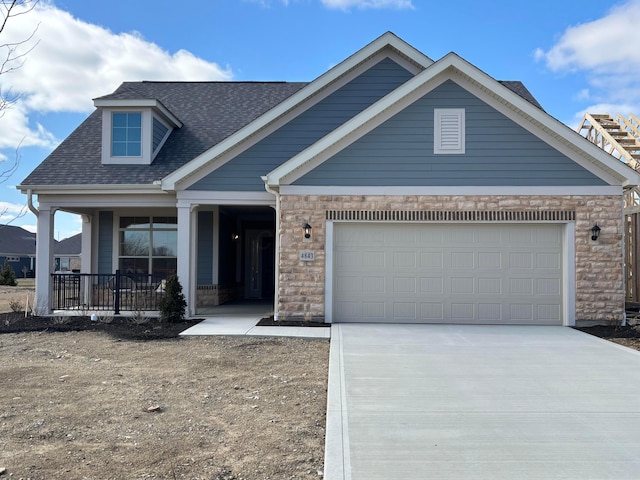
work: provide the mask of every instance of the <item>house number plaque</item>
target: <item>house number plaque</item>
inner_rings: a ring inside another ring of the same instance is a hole
[[[315,252],[310,250],[302,250],[304,251],[300,251],[300,260],[303,261],[313,261],[315,258]]]

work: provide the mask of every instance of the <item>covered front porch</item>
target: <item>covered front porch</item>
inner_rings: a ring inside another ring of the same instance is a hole
[[[40,199],[38,215],[37,256],[48,260],[37,262],[36,279],[36,309],[38,314],[49,314],[56,311],[110,311],[116,313],[138,311],[152,312],[158,310],[158,303],[164,294],[164,282],[169,274],[177,272],[187,303],[187,315],[191,317],[209,312],[211,308],[242,301],[259,301],[269,304],[268,313],[272,313],[276,273],[276,218],[274,208],[267,204],[221,204],[185,203],[159,196],[157,202],[145,200],[145,205],[136,205],[135,201],[119,200],[106,207],[104,198],[99,202],[92,196],[81,200],[57,202],[55,198]],[[82,241],[81,268],[79,272],[61,274],[55,273],[52,246],[56,210],[82,215]]]

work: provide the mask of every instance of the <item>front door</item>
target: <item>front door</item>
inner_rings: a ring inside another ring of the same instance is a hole
[[[251,229],[246,231],[245,251],[245,299],[257,299],[272,298],[274,293],[274,280],[275,248],[274,235],[273,231],[267,230],[253,230]]]

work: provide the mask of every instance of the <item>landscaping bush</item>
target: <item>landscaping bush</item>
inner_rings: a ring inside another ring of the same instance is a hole
[[[182,292],[182,286],[179,281],[177,275],[171,274],[166,280],[164,297],[159,301],[160,317],[161,322],[183,322],[185,318],[186,302],[185,298]]]
[[[15,273],[13,269],[6,260],[0,269],[0,285],[15,286],[17,285]]]

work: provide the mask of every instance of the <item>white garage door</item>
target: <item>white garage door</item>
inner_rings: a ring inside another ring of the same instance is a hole
[[[333,322],[453,323],[562,325],[562,224],[467,224],[335,223],[334,228],[333,302]]]

